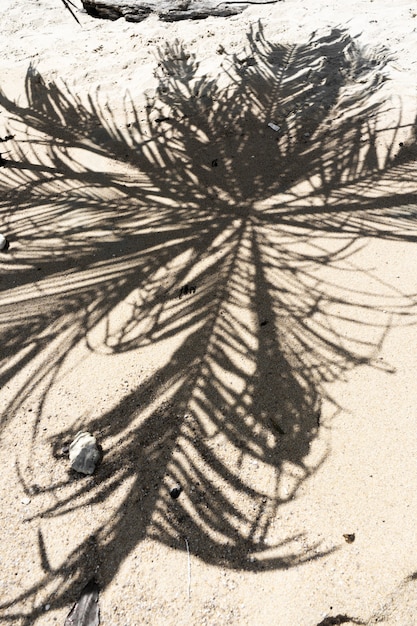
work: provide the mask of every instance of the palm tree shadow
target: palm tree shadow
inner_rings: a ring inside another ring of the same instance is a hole
[[[385,335],[397,318],[413,313],[414,298],[398,292],[355,261],[363,243],[372,238],[402,242],[416,241],[412,165],[413,142],[397,154],[396,139],[400,123],[388,130],[381,126],[384,112],[379,95],[387,54],[363,52],[346,32],[337,30],[299,46],[275,46],[266,41],[261,26],[249,33],[245,55],[227,58],[227,85],[200,75],[197,60],[178,43],[159,52],[159,92],[142,113],[129,99],[125,102],[126,124],[122,129],[111,110],[91,95],[85,103],[66,88],[46,83],[32,67],[26,81],[27,108],[1,94],[0,103],[27,137],[16,141],[14,156],[0,172],[1,214],[11,242],[0,284],[1,387],[13,381],[15,390],[2,414],[3,430],[15,419],[29,395],[38,399],[30,447],[19,463],[21,484],[29,491],[47,401],[71,354],[81,345],[109,355],[174,343],[169,359],[111,409],[97,417],[84,417],[49,440],[51,453],[43,462],[62,464],[61,446],[81,427],[99,435],[105,453],[93,486],[69,478],[40,486],[38,497],[55,496],[30,523],[39,524],[39,551],[45,564],[47,551],[40,528],[40,518],[56,519],[59,526],[68,514],[89,505],[98,508],[128,483],[121,506],[93,528],[58,570],[47,566],[38,582],[2,604],[10,619],[25,618],[34,624],[38,609],[27,611],[28,601],[43,589],[52,607],[66,606],[101,563],[98,575],[105,586],[112,580],[123,561],[146,536],[193,554],[209,563],[250,570],[296,566],[330,551],[317,543],[299,551],[298,536],[276,537],[272,526],[280,506],[296,496],[298,487],[320,466],[327,454],[310,455],[320,435],[321,404],[330,398],[327,385],[358,365],[373,365]],[[183,489],[177,500],[169,496],[175,484]],[[379,149],[379,136],[389,137],[384,150]],[[397,192],[389,182],[400,181]]]

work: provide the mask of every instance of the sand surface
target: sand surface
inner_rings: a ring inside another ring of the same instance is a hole
[[[154,625],[330,626],[336,624],[417,625],[417,424],[416,420],[417,206],[417,8],[412,0],[287,1],[249,8],[236,17],[164,23],[154,14],[139,24],[95,20],[77,9],[78,25],[58,0],[0,0],[0,155],[0,229],[11,245],[0,257],[0,397],[1,403],[0,622],[17,626],[62,624],[86,583],[95,576],[100,588],[101,624],[107,626]],[[82,477],[69,468],[68,445],[79,430],[92,432],[102,447],[103,459],[92,476]],[[182,490],[177,499],[169,495],[177,484]]]

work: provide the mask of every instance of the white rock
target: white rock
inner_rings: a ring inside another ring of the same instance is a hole
[[[7,244],[7,240],[5,236],[1,234],[0,235],[0,250],[4,250],[6,248]]]
[[[96,440],[90,433],[79,431],[76,435],[69,448],[69,458],[71,463],[71,467],[78,472],[89,475],[93,474],[97,463],[100,457],[100,453],[97,447]]]
[[[24,505],[26,505],[30,504],[31,500],[30,498],[26,497],[25,497],[21,499],[21,503]]]
[[[271,129],[277,132],[280,131],[281,127],[274,122],[269,122],[268,125]]]

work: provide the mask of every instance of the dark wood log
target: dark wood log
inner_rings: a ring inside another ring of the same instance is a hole
[[[220,1],[216,0],[82,0],[83,7],[89,15],[99,18],[114,20],[124,17],[127,21],[136,22],[142,21],[152,13],[156,13],[161,20],[170,22],[188,19],[202,19],[212,16],[226,17],[238,14],[251,4],[272,4],[280,0],[253,0],[249,1],[229,0]]]

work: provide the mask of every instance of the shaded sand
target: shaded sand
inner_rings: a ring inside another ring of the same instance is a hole
[[[9,238],[11,249],[0,257],[1,389],[1,624],[62,624],[89,579],[97,578],[102,625],[171,625],[328,626],[334,624],[412,624],[416,622],[416,354],[416,143],[417,13],[412,2],[365,1],[317,3],[295,0],[248,8],[239,16],[166,24],[153,15],[139,24],[95,20],[79,11],[81,28],[57,0],[1,0],[2,54],[0,67],[0,153],[6,162],[0,169],[1,232]],[[103,460],[92,477],[80,477],[69,470],[67,446],[79,429],[92,432],[103,448]],[[176,500],[169,493],[178,484],[183,489]]]

